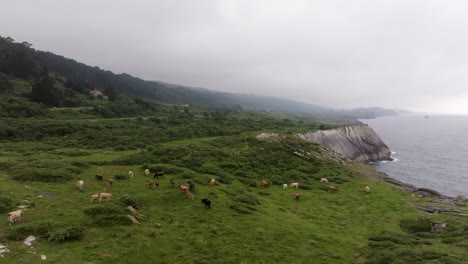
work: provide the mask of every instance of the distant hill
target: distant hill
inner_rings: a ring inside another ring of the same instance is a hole
[[[150,99],[165,103],[180,104],[187,104],[208,107],[222,107],[258,111],[267,111],[291,113],[299,113],[341,119],[371,118],[383,115],[391,115],[396,114],[391,110],[376,108],[345,110],[336,110],[312,104],[303,103],[274,97],[211,91],[206,89],[166,83],[158,81],[148,81],[125,74],[116,74],[98,67],[92,67],[68,58],[48,52],[35,50],[30,43],[25,42],[19,43],[10,38],[0,37],[0,73],[32,82],[40,77],[41,73],[48,71],[51,75],[55,74],[57,81],[62,83],[62,99],[51,103],[55,106],[79,106],[79,100],[75,98],[75,94],[87,93],[91,90],[112,91],[126,96]],[[46,81],[42,85],[48,85]],[[0,77],[0,87],[2,81]]]

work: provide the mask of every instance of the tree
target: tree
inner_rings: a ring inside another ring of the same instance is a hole
[[[117,100],[117,93],[114,88],[110,85],[106,87],[104,91],[105,95],[109,96],[108,97],[108,100],[113,102]]]
[[[43,103],[50,106],[59,106],[61,97],[60,92],[55,86],[54,88],[54,82],[52,78],[48,74],[47,68],[46,70],[45,68],[35,82],[32,87],[31,100],[35,102]]]
[[[8,77],[2,73],[0,73],[0,92],[4,92],[11,93],[13,91],[13,87]]]

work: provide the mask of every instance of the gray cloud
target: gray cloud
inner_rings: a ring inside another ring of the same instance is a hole
[[[19,41],[28,40],[38,49],[47,50],[116,72],[125,72],[147,79],[197,86],[215,90],[277,96],[338,108],[374,106],[405,108],[420,111],[468,113],[468,88],[468,18],[465,14],[468,4],[463,1],[397,1],[356,0],[290,1],[179,0],[163,1],[70,0],[16,1],[0,0],[2,10],[0,35],[12,37]]]

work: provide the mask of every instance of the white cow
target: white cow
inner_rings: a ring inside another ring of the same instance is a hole
[[[369,193],[371,189],[369,188],[371,187],[367,186],[365,188],[365,192],[368,193]]]
[[[131,179],[133,179],[134,174],[133,171],[129,171],[128,173],[128,177]]]
[[[83,180],[79,180],[78,182],[77,180],[77,188],[81,191],[83,191],[84,185],[84,181]]]
[[[288,188],[288,184],[284,183],[286,184],[283,184],[283,189],[287,189]]]
[[[145,175],[148,176],[150,175],[150,170],[148,169],[145,170]]]
[[[19,209],[21,210],[17,210],[9,213],[8,215],[8,219],[9,225],[10,225],[16,222],[16,220],[17,218],[19,222],[21,219],[22,214],[24,213],[24,209]]]
[[[299,187],[299,183],[297,182],[293,183],[292,184],[291,182],[290,187],[294,188],[298,188]]]
[[[113,195],[110,193],[100,193],[99,196],[99,203],[100,203],[102,198],[105,198],[107,202],[107,200]]]

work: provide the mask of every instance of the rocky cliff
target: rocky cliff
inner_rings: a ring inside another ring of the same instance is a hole
[[[348,126],[330,130],[325,130],[301,134],[296,134],[300,137],[306,140],[324,145],[341,154],[346,158],[351,160],[367,162],[385,160],[391,160],[391,153],[387,146],[375,132],[372,128],[364,125],[357,126]]]

